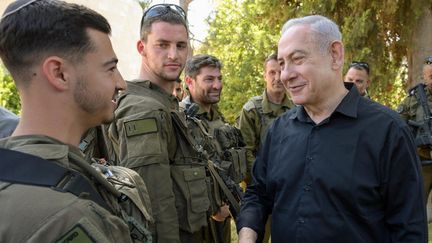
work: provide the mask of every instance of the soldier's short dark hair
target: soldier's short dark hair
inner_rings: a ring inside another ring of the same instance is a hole
[[[184,26],[188,35],[188,28],[185,11],[180,7],[176,5],[172,4],[158,4],[151,7],[144,12],[141,22],[140,31],[140,38],[145,42],[147,41],[147,37],[151,31],[152,24],[158,22],[166,22],[172,24],[176,24]]]
[[[264,66],[264,70],[266,70],[266,66],[269,61],[273,60],[277,61],[278,60],[277,58],[277,54],[275,53],[273,53],[268,56],[267,57],[264,62],[263,64]]]
[[[190,77],[195,78],[200,72],[201,68],[208,67],[212,67],[220,69],[222,69],[222,64],[219,59],[213,56],[209,55],[199,54],[201,55],[196,55],[188,59],[185,66],[185,74]]]
[[[369,76],[370,71],[370,68],[368,63],[367,62],[357,61],[352,61],[349,66],[349,68],[353,68],[358,70],[362,70],[366,71],[366,72]]]
[[[2,16],[0,23],[0,56],[4,64],[15,79],[28,80],[31,76],[30,68],[44,58],[50,55],[55,55],[67,59],[72,62],[80,61],[86,53],[94,50],[94,45],[88,36],[87,29],[94,29],[107,34],[111,34],[111,28],[107,20],[100,14],[90,9],[80,5],[68,3],[62,1],[44,0],[19,0],[10,4],[6,9]]]

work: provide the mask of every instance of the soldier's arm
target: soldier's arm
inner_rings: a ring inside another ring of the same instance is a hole
[[[251,179],[251,171],[253,163],[254,163],[258,145],[259,143],[259,133],[258,129],[256,125],[257,121],[256,120],[256,109],[252,109],[247,107],[243,107],[240,115],[239,124],[239,128],[241,132],[246,145],[245,147],[247,151],[247,175],[245,180],[248,184]]]
[[[178,218],[175,204],[172,181],[171,178],[169,153],[175,152],[175,144],[173,147],[173,131],[171,119],[167,112],[158,110],[141,113],[135,113],[117,120],[116,126],[118,137],[120,165],[136,170],[143,179],[146,184],[152,206],[153,215],[155,220],[155,228],[153,230],[157,238],[157,242],[179,242],[179,231]]]

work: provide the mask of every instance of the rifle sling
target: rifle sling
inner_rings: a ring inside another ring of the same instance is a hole
[[[63,167],[51,161],[46,160],[36,156],[12,150],[0,148],[1,161],[0,166],[0,181],[8,182],[14,184],[35,185],[33,186],[48,187],[57,191],[71,193],[78,197],[83,193],[89,194],[85,198],[93,201],[109,211],[111,210],[101,196],[92,185],[87,178],[80,173]],[[61,182],[66,182],[64,186],[58,187]]]
[[[215,169],[212,161],[209,161],[208,164],[209,171],[211,172],[214,177],[226,196],[227,196],[227,198],[231,204],[231,205],[237,214],[240,212],[240,206],[239,204],[220,176]]]

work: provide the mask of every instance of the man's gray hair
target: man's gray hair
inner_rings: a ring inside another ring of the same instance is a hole
[[[329,53],[330,44],[334,41],[342,41],[342,36],[338,26],[335,22],[323,16],[319,15],[312,15],[310,16],[291,19],[286,22],[282,28],[282,35],[289,29],[294,26],[301,25],[305,25],[310,26],[311,31],[313,34],[314,39],[317,43],[321,52],[324,53]]]

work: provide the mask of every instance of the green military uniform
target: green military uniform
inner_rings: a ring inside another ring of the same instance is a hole
[[[286,94],[282,102],[280,105],[274,104],[270,102],[265,91],[261,96],[253,97],[244,105],[240,115],[239,124],[239,129],[240,129],[244,140],[246,144],[248,165],[246,182],[249,183],[251,176],[251,172],[252,166],[255,160],[256,154],[259,149],[260,144],[264,139],[264,137],[273,120],[294,106],[294,105]]]
[[[222,115],[218,110],[216,105],[211,106],[210,112],[206,112],[201,105],[197,104],[199,108],[194,116],[202,122],[204,127],[206,131],[212,138],[216,138],[215,130],[227,124],[224,119]],[[212,218],[210,224],[210,228],[213,227],[213,229],[208,229],[213,232],[208,232],[207,237],[208,242],[231,242],[231,218],[227,218],[224,222],[216,222]],[[193,103],[194,103],[190,96],[186,96],[180,104],[181,109],[186,109]],[[223,151],[207,151],[207,152],[211,158],[213,153],[219,153],[219,158],[223,157]]]
[[[202,232],[206,225],[207,211],[209,207],[209,201],[206,184],[205,168],[198,163],[194,163],[185,155],[180,154],[187,146],[182,142],[178,126],[185,128],[178,110],[178,102],[175,97],[149,81],[137,80],[128,83],[128,90],[118,98],[118,107],[115,112],[115,120],[106,131],[117,157],[117,161],[123,166],[136,170],[144,180],[150,196],[155,224],[155,228],[151,230],[158,242],[202,242]]]
[[[422,123],[424,120],[425,115],[422,107],[419,103],[415,95],[410,94],[409,96],[404,99],[397,109],[398,112],[404,120],[408,122],[410,120]],[[424,182],[425,196],[426,201],[432,188],[432,165],[422,166],[423,182]],[[431,160],[431,148],[429,147],[420,146],[417,149],[419,156],[421,160]],[[432,94],[429,89],[425,88],[425,91],[429,108],[432,108]]]
[[[76,171],[87,177],[107,202],[112,212],[108,211],[93,201],[78,197],[73,194],[60,191],[45,187],[30,185],[9,183],[0,181],[0,216],[2,220],[0,224],[0,236],[1,242],[122,242],[131,242],[130,233],[128,227],[122,219],[114,215],[118,211],[117,198],[108,192],[114,188],[108,189],[100,182],[105,179],[94,174],[94,169],[88,162],[84,160],[83,155],[78,148],[68,145],[49,137],[38,135],[26,135],[7,138],[0,140],[0,147],[17,151],[37,156],[66,168]]]

